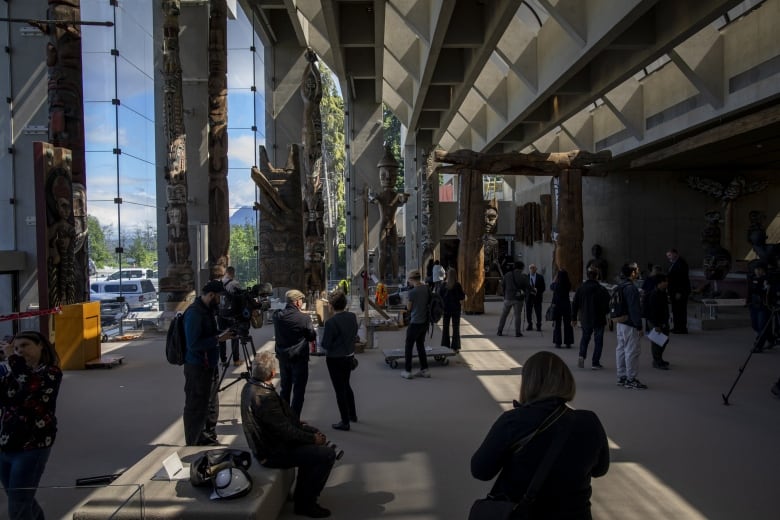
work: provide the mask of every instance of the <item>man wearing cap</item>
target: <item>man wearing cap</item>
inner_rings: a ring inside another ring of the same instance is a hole
[[[188,308],[184,314],[184,327],[186,343],[186,350],[184,366],[185,386],[185,403],[183,416],[185,439],[186,445],[218,445],[215,431],[219,409],[217,392],[219,352],[218,342],[233,338],[233,334],[230,330],[220,333],[217,326],[216,317],[221,294],[225,292],[222,282],[218,280],[211,280],[203,287],[201,294]]]
[[[405,369],[400,376],[405,379],[412,379],[412,349],[416,343],[420,365],[420,369],[414,376],[429,378],[430,376],[425,349],[425,338],[428,328],[428,301],[430,297],[429,289],[421,280],[420,270],[412,270],[409,275],[409,282],[412,287],[408,294],[407,312],[409,313],[409,324],[407,330],[405,344]]]
[[[276,311],[273,315],[273,319],[276,343],[275,347],[280,369],[280,394],[300,419],[304,400],[304,396],[308,378],[308,366],[309,358],[308,351],[292,360],[288,357],[287,350],[304,340],[311,341],[316,340],[316,334],[310,317],[301,311],[305,296],[300,290],[292,289],[285,294],[287,304],[284,309]]]

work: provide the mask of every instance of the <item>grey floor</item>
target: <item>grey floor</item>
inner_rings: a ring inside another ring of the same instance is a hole
[[[650,387],[646,392],[615,387],[613,332],[606,335],[602,372],[576,368],[577,350],[555,350],[572,367],[579,388],[572,406],[596,411],[610,438],[612,463],[608,475],[593,481],[593,513],[595,519],[775,519],[779,517],[778,469],[780,465],[780,402],[768,390],[780,374],[780,350],[753,356],[726,407],[720,394],[727,393],[749,353],[753,333],[748,327],[721,331],[694,331],[686,336],[673,336],[666,356],[673,368],[666,372],[652,369],[648,344],[644,339],[639,378]],[[447,366],[432,364],[432,379],[404,380],[385,363],[380,349],[403,346],[403,332],[379,332],[376,349],[363,353],[353,379],[359,419],[350,432],[335,431],[329,426],[339,418],[323,358],[313,358],[303,415],[347,452],[333,471],[320,500],[339,519],[465,519],[472,500],[485,494],[490,484],[472,479],[468,460],[497,416],[518,396],[521,364],[534,352],[552,348],[550,324],[544,322],[542,331],[515,338],[511,327],[502,338],[495,335],[501,302],[487,302],[485,315],[463,317],[463,352]],[[66,518],[90,490],[70,490],[77,478],[116,473],[134,464],[155,446],[184,444],[180,416],[183,403],[182,369],[165,363],[163,335],[148,333],[141,340],[104,344],[104,353],[124,356],[123,365],[108,369],[66,372],[58,404],[59,435],[41,485],[40,499],[50,518]],[[221,392],[220,438],[237,446],[245,446],[236,405],[241,383]],[[253,331],[257,348],[271,348],[272,326]],[[288,503],[279,518],[295,518]],[[441,335],[437,330],[429,342],[437,346]],[[231,368],[226,381],[239,371]]]

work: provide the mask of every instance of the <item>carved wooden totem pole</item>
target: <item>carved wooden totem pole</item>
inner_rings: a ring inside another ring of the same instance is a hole
[[[322,177],[323,172],[322,149],[322,125],[320,104],[322,97],[322,80],[317,64],[317,56],[309,47],[304,55],[308,63],[304,70],[301,81],[300,92],[303,104],[302,153],[301,161],[302,179],[304,189],[303,196],[305,286],[307,293],[318,295],[325,287],[324,253],[325,253],[324,207]]]
[[[468,150],[461,150],[449,153],[437,149],[434,160],[449,166],[439,166],[437,170],[461,175],[458,217],[460,225],[458,232],[460,243],[458,254],[458,264],[466,297],[463,307],[465,313],[484,313],[484,245],[482,237],[484,230],[484,203],[482,189],[482,175],[542,175],[560,178],[561,182],[556,182],[558,211],[555,265],[568,270],[575,286],[581,282],[582,262],[582,221],[581,176],[599,164],[607,163],[612,154],[608,151],[595,154],[578,150],[564,153],[537,153],[525,154],[516,152],[500,154],[484,154]]]
[[[436,174],[433,159],[433,153],[429,153],[426,158],[425,167],[418,170],[418,176],[421,180],[421,193],[420,244],[421,248],[420,257],[420,267],[427,265],[428,260],[433,256],[438,239],[436,232],[437,227],[435,222],[434,201],[434,189],[438,187],[438,172]]]
[[[160,279],[160,291],[169,293],[168,300],[172,307],[186,301],[187,297],[193,290],[193,271],[190,255],[190,246],[188,234],[186,145],[186,136],[183,117],[182,74],[179,52],[179,22],[180,4],[179,0],[163,0],[161,8],[164,16],[163,29],[164,128],[167,141],[167,162],[165,170],[167,204],[166,209],[168,240],[166,249],[169,261],[166,276]]]
[[[229,263],[230,230],[229,221],[229,190],[227,178],[228,172],[227,54],[226,34],[227,26],[227,9],[225,0],[211,0],[210,5],[209,32],[209,77],[208,82],[209,104],[209,124],[208,145],[209,151],[208,172],[209,180],[208,184],[209,218],[208,238],[210,279],[222,278]]]
[[[284,169],[271,167],[265,147],[260,146],[259,150],[260,166],[251,168],[251,177],[260,190],[260,202],[255,204],[255,209],[260,211],[258,236],[259,256],[259,279],[265,283],[271,283],[273,287],[304,288],[304,263],[303,230],[300,217],[302,213],[301,188],[301,173],[298,145],[290,145],[287,164]]]
[[[396,225],[396,216],[398,208],[407,202],[410,194],[395,191],[395,187],[399,166],[389,146],[386,146],[384,154],[378,165],[382,190],[379,194],[369,196],[369,202],[378,205],[380,213],[380,226],[378,268],[380,280],[385,281],[396,282],[398,275],[398,233]]]
[[[39,25],[40,30],[49,35],[50,40],[47,44],[49,122],[49,141],[53,146],[69,149],[68,166],[72,187],[72,213],[69,219],[73,224],[75,233],[71,246],[74,252],[74,256],[69,267],[72,271],[73,299],[69,303],[89,301],[89,289],[87,231],[86,184],[83,117],[83,95],[81,45],[81,25],[77,24],[57,24]],[[47,19],[66,22],[80,21],[80,0],[48,0]]]
[[[41,274],[38,278],[39,304],[41,309],[47,309],[57,306],[77,303],[74,266],[77,232],[73,212],[73,186],[71,173],[72,157],[70,150],[53,146],[49,143],[34,142],[36,201],[36,220],[39,226],[37,233],[38,270]]]

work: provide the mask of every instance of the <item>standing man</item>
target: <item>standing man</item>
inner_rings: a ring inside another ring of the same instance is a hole
[[[218,445],[215,429],[218,419],[219,407],[217,391],[219,350],[218,343],[233,338],[233,331],[219,332],[215,318],[219,305],[220,295],[226,291],[220,280],[211,280],[203,287],[201,293],[183,314],[186,345],[185,363],[183,368],[185,379],[185,403],[183,417],[185,440],[187,446]]]
[[[434,262],[432,273],[433,289],[438,292],[441,285],[441,282],[445,280],[446,275],[444,267],[441,265],[440,260],[436,259]]]
[[[314,427],[301,423],[286,401],[278,395],[272,382],[276,373],[273,354],[267,350],[257,354],[252,364],[251,378],[246,383],[241,394],[241,413],[243,430],[249,447],[260,464],[270,468],[297,468],[296,484],[293,497],[295,514],[316,518],[330,517],[330,511],[318,505],[318,498],[326,483],[337,456],[336,450],[328,446],[326,436]]]
[[[681,334],[687,334],[687,306],[688,298],[691,292],[691,287],[689,275],[689,267],[686,261],[681,257],[676,249],[672,248],[667,251],[666,256],[670,263],[668,271],[668,290],[671,303],[673,324],[672,333]]]
[[[640,382],[637,377],[640,352],[640,338],[642,334],[642,328],[641,305],[639,291],[634,283],[639,274],[639,269],[636,263],[627,263],[621,267],[621,283],[613,290],[622,291],[624,310],[627,320],[616,324],[617,345],[616,350],[616,364],[618,380],[617,385],[631,389],[647,389],[647,385]]]
[[[275,349],[280,368],[280,395],[300,419],[304,400],[304,396],[309,375],[308,371],[309,353],[307,348],[304,354],[291,360],[288,353],[288,349],[304,340],[311,341],[316,340],[316,334],[310,317],[302,312],[305,295],[299,290],[293,289],[286,292],[285,296],[287,304],[285,308],[274,312],[273,317],[276,344]]]
[[[428,304],[430,296],[429,289],[426,285],[422,283],[420,271],[415,269],[410,272],[408,281],[412,288],[408,293],[407,313],[409,314],[409,324],[407,328],[405,343],[405,369],[400,376],[405,379],[411,379],[416,376],[426,378],[430,377],[425,349],[425,338],[428,328]],[[420,365],[420,369],[414,376],[411,372],[412,368],[412,349],[416,345]]]
[[[524,264],[522,261],[517,261],[514,265],[513,269],[504,274],[501,282],[503,289],[503,296],[504,300],[502,313],[499,321],[497,335],[502,336],[505,323],[509,313],[513,308],[515,324],[515,337],[522,337],[522,309],[525,295],[529,288],[529,282],[527,277],[523,274]]]
[[[598,371],[604,367],[599,363],[603,347],[603,339],[606,322],[606,316],[609,311],[610,296],[607,290],[598,282],[599,272],[597,268],[592,267],[587,270],[587,280],[576,291],[572,306],[572,327],[576,326],[578,319],[578,314],[581,313],[582,335],[579,348],[578,367],[583,369],[587,353],[588,345],[592,335],[594,339],[594,348],[591,368]]]
[[[230,298],[234,295],[236,291],[241,289],[240,283],[236,279],[234,266],[228,266],[225,271],[225,275],[222,280],[226,294],[226,298]],[[232,358],[234,366],[241,366],[239,350],[239,339],[235,337],[231,339],[231,346]],[[220,359],[223,364],[227,364],[228,361],[227,356],[226,342],[219,342],[220,355]],[[222,329],[229,327],[229,323],[223,321],[220,325]],[[233,309],[234,313],[237,310]],[[239,312],[243,309],[238,309]]]
[[[532,313],[535,313],[536,319],[536,330],[541,332],[541,322],[543,294],[546,289],[544,277],[539,273],[537,273],[537,266],[534,264],[529,264],[529,289],[526,294],[526,310],[527,330],[532,332],[533,326]]]

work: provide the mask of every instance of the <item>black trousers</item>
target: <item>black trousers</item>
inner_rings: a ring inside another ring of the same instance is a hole
[[[455,311],[450,313],[445,312],[443,315],[443,324],[441,342],[441,346],[449,348],[456,352],[460,350],[461,346],[459,329],[460,325],[460,311]],[[452,325],[452,331],[450,335],[450,322]]]
[[[239,346],[239,338],[233,338],[230,340],[231,344],[232,361],[240,361]],[[219,342],[220,359],[223,363],[228,361],[227,353],[226,342]]]
[[[542,315],[542,300],[541,296],[533,296],[526,299],[526,321],[528,329],[532,329],[532,312],[536,317],[536,323],[537,329],[541,329]]]
[[[412,369],[412,356],[413,348],[416,344],[416,347],[420,363],[420,370],[428,369],[427,356],[425,349],[425,337],[429,326],[427,322],[425,323],[410,323],[407,329],[405,344],[405,370],[410,373]]]
[[[293,496],[296,505],[309,505],[317,502],[319,496],[327,481],[335,460],[335,451],[330,447],[311,444],[293,447],[281,453],[270,456],[263,465],[270,468],[288,468],[297,467],[296,485]]]
[[[675,298],[672,294],[671,307],[673,319],[673,327],[672,332],[687,332],[687,310],[688,294],[682,293],[679,299]]]
[[[348,424],[352,420],[356,420],[356,411],[354,395],[350,383],[352,357],[326,357],[326,363],[330,377],[335,393],[341,421]]]
[[[301,415],[309,373],[308,366],[309,361],[308,356],[295,361],[290,361],[286,355],[277,356],[280,369],[280,395],[290,406],[297,415],[299,419]]]
[[[217,424],[219,407],[217,390],[218,380],[218,372],[216,368],[210,368],[189,364],[184,364],[185,388],[185,403],[183,415],[185,442],[188,446],[197,445],[203,432],[214,433]]]

